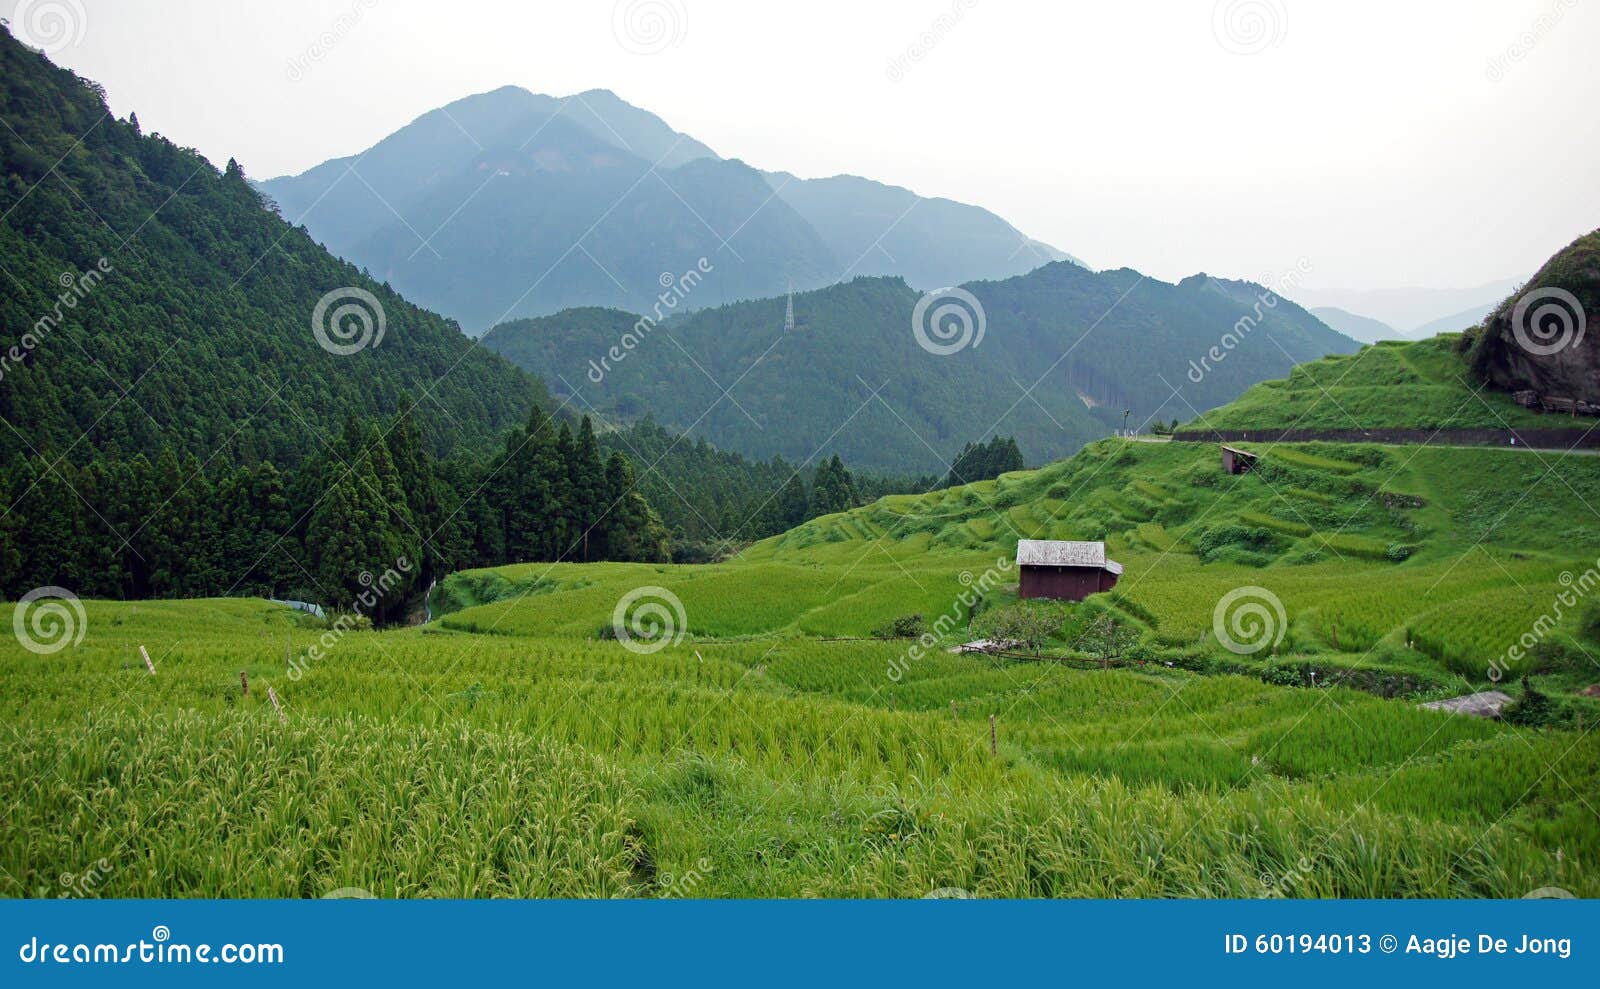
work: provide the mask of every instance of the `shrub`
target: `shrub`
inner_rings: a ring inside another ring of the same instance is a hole
[[[1385,554],[1390,561],[1399,562],[1406,560],[1420,548],[1416,544],[1399,543],[1390,543]]]
[[[925,622],[921,613],[898,616],[891,621],[873,630],[872,635],[877,638],[889,639],[894,638],[915,638],[923,634],[925,627]]]

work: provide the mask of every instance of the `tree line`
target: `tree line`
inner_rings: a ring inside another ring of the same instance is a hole
[[[1001,437],[997,435],[986,443],[966,443],[954,460],[942,486],[951,487],[999,477],[1003,473],[1024,469],[1024,460],[1014,437]]]
[[[0,597],[14,599],[37,586],[60,585],[81,596],[127,599],[248,595],[309,600],[337,609],[350,608],[372,585],[373,575],[397,568],[404,575],[367,614],[375,621],[393,620],[435,578],[457,569],[515,561],[665,560],[668,532],[634,484],[633,465],[618,452],[603,458],[587,417],[574,430],[536,408],[525,426],[510,432],[498,451],[433,459],[408,412],[380,425],[353,417],[301,468],[285,473],[269,462],[241,465],[163,450],[154,458],[96,456],[81,464],[34,455],[10,458],[0,468],[0,498],[9,509],[0,525]]]

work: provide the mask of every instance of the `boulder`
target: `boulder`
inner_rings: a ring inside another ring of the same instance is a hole
[[[1534,407],[1574,414],[1594,414],[1593,407],[1600,406],[1600,325],[1593,325],[1600,321],[1600,230],[1585,235],[1551,258],[1517,293],[1500,304],[1487,318],[1471,349],[1473,370],[1495,386],[1521,395],[1519,401]]]

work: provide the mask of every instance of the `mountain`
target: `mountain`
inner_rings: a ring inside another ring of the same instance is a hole
[[[1456,333],[1480,324],[1497,306],[1493,303],[1485,303],[1436,319],[1413,328],[1407,334],[1414,339],[1425,339],[1443,333]]]
[[[899,275],[916,288],[931,289],[977,279],[1004,278],[1058,260],[1082,261],[1028,237],[988,210],[946,199],[920,197],[906,189],[850,175],[806,180],[784,172],[764,173],[777,194],[811,224],[847,267],[845,275]]]
[[[1351,313],[1360,313],[1396,328],[1402,335],[1417,336],[1430,323],[1476,307],[1491,308],[1516,289],[1525,279],[1509,278],[1481,285],[1452,289],[1410,287],[1373,290],[1322,290],[1296,287],[1292,292],[1295,301],[1306,307],[1335,307]]]
[[[434,451],[497,439],[546,396],[540,384],[466,338],[449,321],[415,306],[327,252],[264,206],[235,163],[220,172],[198,154],[111,116],[99,88],[0,32],[0,157],[5,167],[0,189],[0,249],[9,288],[0,298],[0,329],[16,344],[0,369],[0,416],[15,427],[0,434],[0,458],[22,451],[153,453],[165,445],[207,459],[228,446],[239,460],[292,463],[320,448],[346,415],[387,416],[427,396],[418,414],[425,440]],[[319,329],[331,345],[370,343],[345,356],[318,345]],[[364,328],[345,304],[359,305],[369,321]]]
[[[1228,401],[1262,378],[1282,375],[1296,362],[1358,347],[1300,308],[1254,285],[1197,275],[1173,286],[1126,269],[1096,273],[1069,262],[1055,262],[1025,275],[962,286],[983,309],[982,338],[975,321],[958,337],[925,329],[944,301],[917,310],[921,296],[900,278],[868,277],[793,296],[796,330],[784,333],[786,298],[771,298],[679,314],[654,324],[619,309],[585,308],[499,325],[484,337],[484,345],[540,376],[574,408],[625,420],[650,414],[665,426],[753,458],[779,456],[805,466],[836,452],[854,469],[896,473],[946,471],[949,458],[967,442],[1010,435],[1034,462],[1058,458],[1123,425],[1123,410],[1133,410],[1129,425],[1183,418]],[[921,315],[927,347],[919,345],[914,319]]]
[[[1401,334],[1388,324],[1335,307],[1313,307],[1309,311],[1331,328],[1361,343],[1372,343],[1385,339],[1401,339]]]
[[[432,110],[361,153],[258,184],[286,216],[334,252],[371,271],[422,304],[453,316],[475,333],[504,320],[593,304],[633,310],[650,309],[666,280],[705,261],[712,273],[697,289],[696,308],[824,285],[861,273],[899,274],[924,287],[1021,273],[1066,255],[1026,237],[988,211],[849,176],[805,181],[726,159],[652,115],[601,89],[558,98],[507,86]]]

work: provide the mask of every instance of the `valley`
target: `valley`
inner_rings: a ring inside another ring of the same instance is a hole
[[[663,5],[646,20],[671,34],[659,49],[629,33],[624,4],[609,29],[627,61],[563,53],[582,73],[546,72],[548,95],[501,81],[531,78],[544,18],[511,56],[476,38],[469,58],[441,40],[413,72],[379,30],[410,15],[363,4],[290,64],[268,115],[231,79],[207,80],[271,139],[242,141],[287,174],[261,180],[230,154],[213,159],[126,114],[22,17],[0,24],[0,899],[1600,899],[1600,231],[1569,185],[1529,172],[1545,241],[1500,212],[1462,249],[1456,151],[1411,164],[1401,191],[1358,200],[1343,184],[1368,175],[1328,153],[1358,146],[1325,106],[1283,112],[1250,197],[1229,195],[1237,151],[1206,134],[1221,117],[1107,88],[1014,153],[1006,114],[1025,91],[1004,73],[962,68],[962,86],[992,87],[981,114],[911,152],[888,145],[979,45],[979,17],[890,62],[894,98],[823,103],[828,73],[779,77],[840,123],[838,137],[773,142],[753,134],[796,103],[750,111],[743,89],[762,94],[769,74],[738,60],[671,123],[589,79],[610,71],[680,113],[683,66],[708,64]],[[1249,81],[1225,30],[1207,56],[1230,61],[1173,76],[1194,106],[1223,107],[1246,91],[1205,91],[1207,73]],[[1128,257],[1100,270],[1012,224],[1006,206]],[[1408,198],[1449,200],[1422,255],[1400,218]],[[198,73],[160,74],[168,89],[129,88],[171,116]],[[370,27],[386,69],[338,86]],[[858,161],[882,162],[884,182],[824,166],[870,134]],[[1300,285],[1368,273],[1372,284],[1474,284],[1333,292]],[[1308,118],[1320,127],[1294,158],[1273,155]],[[1283,277],[1211,274],[1296,257]],[[323,114],[365,116],[331,142]],[[1080,196],[1079,170],[1121,160]],[[984,190],[994,210],[931,192]],[[1167,186],[1202,190],[1173,210]],[[745,47],[780,66],[787,48]]]

